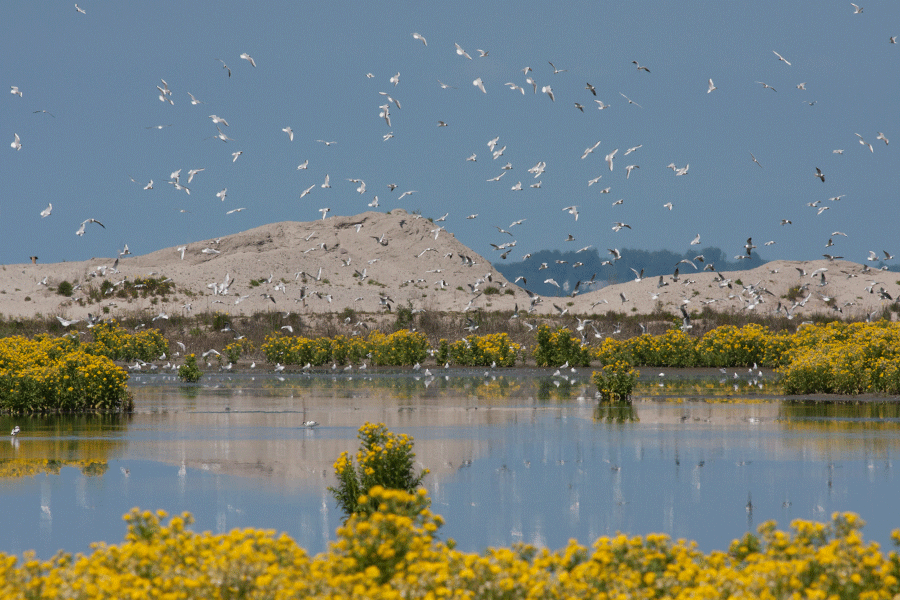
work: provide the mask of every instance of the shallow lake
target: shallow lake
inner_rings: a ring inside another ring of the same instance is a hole
[[[207,374],[199,386],[180,385],[171,374],[133,374],[130,383],[138,407],[132,416],[0,417],[0,429],[23,428],[18,438],[0,439],[0,551],[17,554],[31,549],[45,559],[57,551],[88,552],[92,541],[121,542],[126,529],[121,517],[133,507],[193,513],[196,531],[254,527],[286,532],[311,553],[325,551],[342,517],[326,487],[335,483],[331,466],[343,450],[356,454],[358,428],[367,421],[385,423],[391,430],[413,435],[418,461],[432,472],[425,480],[435,511],[446,518],[440,536],[454,538],[463,551],[524,542],[556,549],[574,537],[587,546],[602,534],[659,532],[696,541],[701,550],[726,549],[732,540],[773,518],[785,529],[794,518],[828,520],[834,511],[854,511],[867,521],[864,537],[890,547],[890,530],[900,528],[900,482],[892,467],[900,442],[900,405],[895,399],[838,404],[782,398],[770,374],[690,370],[644,373],[633,405],[599,409],[588,369],[573,371],[454,369],[433,373],[391,370],[301,374]],[[308,418],[321,423],[315,430],[300,426]]]

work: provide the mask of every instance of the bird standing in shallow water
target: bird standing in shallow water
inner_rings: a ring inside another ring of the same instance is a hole
[[[12,437],[16,437],[20,431],[20,427],[17,425],[12,429],[11,434]]]

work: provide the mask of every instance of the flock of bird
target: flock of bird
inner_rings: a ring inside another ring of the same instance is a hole
[[[471,80],[471,84],[480,94],[489,95],[512,92],[521,96],[528,96],[527,90],[545,102],[556,103],[568,98],[576,110],[583,114],[589,106],[601,111],[613,108],[640,110],[644,107],[621,91],[611,92],[589,81],[575,83],[569,69],[559,67],[550,59],[545,66],[539,67],[526,66],[517,73],[509,74],[510,81],[503,84],[507,91],[494,84],[491,75],[493,67],[484,67],[483,73]],[[618,186],[650,169],[662,170],[662,166],[640,165],[640,158],[652,144],[649,139],[640,143],[612,144],[609,150],[598,153],[603,156],[599,172],[585,183],[589,189],[618,168],[625,175],[620,183],[614,183],[599,190],[599,195],[620,192]],[[377,107],[378,117],[386,127],[383,138],[386,143],[395,138],[393,126],[404,117],[404,107],[410,102],[401,102],[400,98],[406,87],[407,77],[399,70],[391,70],[390,76],[365,73],[366,79],[385,83],[388,91],[375,88],[382,102]],[[445,53],[447,61],[453,60],[454,49],[456,60],[488,63],[494,57],[489,50],[477,49],[471,53],[459,43],[454,43],[454,48],[438,48],[430,46],[425,35],[417,31],[409,33],[409,44],[416,44],[418,53]],[[492,176],[484,183],[502,188],[501,180],[516,170],[509,160],[501,165],[499,161],[512,148],[499,136],[485,136],[484,143],[488,150],[487,159],[489,163],[498,165]],[[160,77],[159,82],[147,87],[163,105],[176,106],[177,96],[188,96],[190,107],[215,106],[218,98],[208,97],[202,100],[190,90],[179,90]],[[332,174],[325,172],[315,172],[315,166],[307,157],[295,167],[313,178],[298,190],[297,198],[305,200],[325,195],[322,191],[332,188]],[[241,116],[219,116],[217,110],[206,116],[196,112],[195,120],[207,119],[215,129],[207,138],[225,144],[234,145],[235,141],[227,132]],[[551,173],[553,169],[545,160],[539,160],[525,170],[533,181],[525,184],[521,178],[507,187],[511,192],[522,193],[529,189],[540,190],[545,175]],[[193,182],[196,176],[200,182],[208,175],[206,167],[187,168],[187,177],[182,176],[183,168],[172,171],[166,181],[175,191],[191,196]],[[499,235],[508,235],[514,238],[487,242],[503,261],[518,250],[513,228],[522,225],[527,219],[519,215],[506,229],[495,225]],[[367,205],[371,208],[379,208],[379,196],[373,193],[372,186],[360,177],[341,177],[351,184],[360,197],[371,198]],[[264,60],[259,62],[247,52],[242,52],[235,57],[250,71],[234,69],[236,74],[251,77],[254,69],[268,69]],[[626,222],[620,217],[609,221],[609,230],[616,234],[642,227],[649,227],[648,223]],[[635,59],[630,61],[635,77],[656,77],[660,73],[656,68]],[[829,197],[827,205],[822,199],[808,204],[819,216],[837,204],[846,194]],[[594,273],[591,278],[579,278],[574,270],[579,263],[571,265],[576,291],[580,285],[597,285],[605,279],[602,273]],[[795,69],[791,61],[773,48],[771,58],[775,68]],[[589,162],[601,146],[602,141],[598,139],[583,149],[579,160]],[[729,94],[721,83],[718,87],[709,77],[706,86],[697,90],[701,94]],[[674,160],[666,167],[672,170],[675,177],[692,176],[689,162],[680,167]],[[571,204],[559,207],[577,223],[584,209],[583,205]],[[283,134],[288,143],[294,143],[299,137],[291,123],[284,123],[279,135]],[[96,224],[105,229],[105,225],[95,218],[88,218],[83,220],[75,232],[78,237],[86,235],[88,225]],[[213,186],[218,191],[209,195],[224,204],[229,201],[227,185]],[[129,176],[132,182],[143,191],[150,193],[155,187],[154,179],[137,180]],[[225,82],[232,81],[233,68],[221,58],[215,58],[221,65]],[[478,163],[482,149],[472,148],[470,153],[458,160],[469,163]],[[16,151],[28,150],[29,146],[15,132],[11,147]],[[572,229],[558,239],[563,242],[577,242],[583,235]],[[826,182],[826,174],[820,166],[810,165],[810,173],[822,183]],[[683,240],[689,246],[700,245],[701,232],[693,232]],[[610,247],[608,253],[610,257],[604,264],[611,264],[623,256],[618,248]],[[20,85],[10,85],[10,93],[22,101],[27,95]],[[445,83],[439,78],[432,84],[449,93],[459,87]],[[341,140],[315,139],[316,143],[328,148],[345,142]],[[249,206],[227,207],[223,214],[232,215],[249,210]],[[889,139],[882,131],[872,132],[874,139],[889,147]],[[238,148],[228,154],[232,165],[244,155],[244,150]],[[871,153],[876,151],[863,135],[856,133],[859,143]],[[413,188],[396,195],[394,202],[398,203],[416,193]],[[748,151],[748,166],[751,162],[760,168],[766,168],[752,151]],[[53,203],[49,203],[40,213],[41,218],[53,218]],[[618,211],[628,200],[623,197],[611,202],[612,211]],[[734,258],[745,258],[752,255],[753,246],[748,238],[745,251]],[[659,204],[659,210],[677,211],[676,204],[670,201]],[[317,210],[325,220],[335,209],[325,205]],[[438,127],[452,127],[456,124],[446,117],[436,121]],[[755,81],[767,92],[779,93],[776,88],[763,81]],[[831,234],[826,248],[834,245],[833,239],[846,234],[836,231]],[[797,94],[807,90],[807,81],[796,83]],[[208,247],[201,250],[190,249],[207,254],[219,254],[219,250]],[[148,125],[147,129],[161,130],[172,126],[168,124]],[[792,226],[795,219],[780,218],[781,226]],[[553,231],[546,231],[547,245],[554,245]],[[560,288],[566,287],[552,278],[543,282]],[[873,249],[869,254],[868,261],[874,261],[881,258]],[[393,194],[400,187],[395,183],[388,183],[388,191]],[[680,265],[674,265],[673,280],[678,281]],[[888,251],[882,250],[885,262],[894,258]],[[844,257],[829,253],[822,256],[830,260]],[[77,13],[88,16],[86,10],[76,5]],[[862,14],[862,9],[853,4],[853,14]],[[464,217],[468,220],[479,218],[478,212]],[[524,261],[530,259],[531,253],[523,253],[520,258]],[[32,111],[56,117],[42,109]],[[183,259],[187,244],[179,247]],[[593,244],[583,247],[581,251],[592,250]],[[844,150],[835,148],[834,154],[843,154]],[[365,280],[365,268],[358,276]],[[621,165],[618,161],[623,159],[630,164]],[[525,203],[512,205],[522,209]],[[190,213],[189,209],[180,209],[181,213]],[[449,212],[437,221],[447,219]],[[764,242],[770,246],[775,240]],[[714,265],[706,265],[713,271]],[[702,257],[698,256],[697,261],[702,262]],[[896,43],[892,37],[889,43]]]

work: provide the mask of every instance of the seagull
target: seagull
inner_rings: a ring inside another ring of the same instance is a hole
[[[17,95],[21,98],[22,96],[23,98],[23,94],[20,90],[18,86],[11,86],[10,94]]]
[[[455,43],[456,51],[457,55],[463,56],[471,60],[471,56],[457,43]]]
[[[214,60],[217,60],[222,63],[223,67],[223,69],[227,70],[228,74],[228,77],[231,77],[231,70],[223,60],[218,58]]]
[[[220,199],[223,203],[225,199],[227,194],[227,188],[225,188],[220,191],[216,193],[216,197]]]
[[[390,83],[391,83],[396,87],[399,83],[400,74],[398,71],[396,74],[389,79]]]
[[[789,66],[791,66],[791,63],[782,57],[778,52],[773,50],[773,53],[777,56],[778,60],[783,62],[787,64]]]
[[[307,188],[300,194],[300,198],[302,198],[309,194],[315,187],[315,183]]]
[[[825,177],[821,170],[817,167],[816,168],[816,172],[815,176],[821,180],[823,182],[825,181]]]
[[[15,134],[14,135],[14,140],[10,145],[12,148],[18,151],[21,150],[22,146],[20,138],[20,137],[17,133]]]
[[[46,217],[50,215],[52,211],[52,203],[48,203],[48,207],[42,211],[41,211],[40,215],[42,218]]]
[[[639,107],[640,108],[642,108],[642,106],[637,103],[633,101],[624,94],[620,92],[620,95],[627,100],[629,104],[633,104]]]
[[[565,211],[574,216],[576,221],[578,220],[578,212],[576,204],[571,206],[565,207],[560,210]]]
[[[194,95],[189,92],[187,92],[191,99],[191,104],[194,105],[205,103],[196,98]]]
[[[82,14],[86,14],[86,11],[78,6],[76,2],[75,7],[76,11]],[[18,430],[18,427],[16,427],[16,430]]]
[[[637,70],[643,70],[647,72],[648,73],[650,73],[649,69],[645,66],[641,66],[638,62],[633,60],[632,64],[636,65]]]
[[[613,160],[615,156],[618,151],[618,148],[612,152],[605,157],[605,161],[608,163],[610,171],[614,170],[613,169]]]
[[[878,132],[877,138],[876,139],[884,141],[886,145],[889,145],[889,141],[882,132]]]
[[[231,215],[229,214],[240,212],[246,210],[246,208],[237,208],[226,212],[226,215]]]
[[[587,81],[585,89],[589,91],[595,96],[597,95],[596,90],[594,86],[588,82]]]
[[[750,152],[752,160],[762,168],[762,166],[753,154],[754,153]]]
[[[334,145],[338,142],[334,141],[327,141],[319,139],[320,140],[316,140],[317,142],[322,143],[326,145],[326,147],[331,147],[329,146]]]
[[[329,188],[331,187],[330,182],[330,178],[329,174],[326,174],[324,182],[321,186],[323,188]]]
[[[254,60],[250,55],[246,53],[242,53],[239,58],[246,60],[254,67],[256,67],[256,64]]]
[[[642,144],[639,145],[634,147],[629,148],[624,154],[624,156],[626,156],[634,152],[642,147]]]
[[[777,92],[778,91],[774,88],[765,83],[760,81],[757,81],[755,82],[761,85],[765,88],[771,89],[773,92]]]
[[[601,141],[597,141],[593,146],[586,148],[584,152],[581,157],[581,159],[584,159],[590,154],[600,145]]]
[[[483,80],[480,77],[473,80],[473,86],[478,87],[483,93],[487,93],[483,84]]]
[[[281,130],[289,135],[289,139],[292,142],[294,138],[294,133],[291,127],[289,126],[284,128]]]
[[[17,425],[12,429],[11,434],[12,437],[16,437],[20,432],[21,431],[19,426]],[[77,4],[76,7],[77,9]]]
[[[233,163],[234,161],[235,163],[239,156],[243,154],[243,151],[237,151],[232,153],[233,159]]]
[[[82,222],[80,228],[76,231],[76,235],[83,236],[85,232],[85,228],[86,224],[91,223],[95,223],[99,225],[105,229],[105,226],[100,222],[95,219],[91,218]]]
[[[420,41],[426,46],[427,46],[427,42],[425,38],[422,35],[418,33],[413,33],[412,36],[415,39]]]
[[[220,123],[226,125],[224,126],[229,126],[228,122],[223,118],[219,117],[216,115],[210,115],[209,118],[211,118],[213,122],[213,123],[218,124]]]
[[[854,134],[859,138],[859,142],[861,145],[868,146],[871,152],[874,152],[874,149],[872,145],[864,140],[860,134],[856,133]]]
[[[854,13],[852,14],[862,14],[863,12],[863,8],[854,3],[850,3],[854,8]]]
[[[630,178],[630,174],[635,168],[640,168],[639,165],[630,165],[626,166],[626,179]]]
[[[322,213],[322,219],[324,220],[326,217],[327,213],[331,211],[331,209],[329,208],[322,208],[318,211]]]
[[[446,84],[439,80],[437,80],[439,84],[442,89],[457,89],[457,88],[448,84]]]
[[[308,168],[309,160],[307,159],[297,167],[297,170],[304,170]]]
[[[711,93],[713,91],[717,89],[717,87],[713,84],[713,80],[710,78],[708,81],[708,89],[707,93]]]
[[[563,72],[567,72],[567,69],[557,69],[553,63],[549,61],[548,62],[553,69],[555,75],[556,74]]]
[[[58,316],[56,317],[60,323],[63,327],[69,327],[80,322],[80,319],[71,320],[67,320],[62,317]]]
[[[690,242],[690,245],[699,245],[700,243],[700,234],[697,234],[695,238]]]

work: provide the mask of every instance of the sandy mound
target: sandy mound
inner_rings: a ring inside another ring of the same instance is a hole
[[[114,257],[74,263],[7,265],[0,270],[0,294],[5,318],[60,315],[70,319],[105,313],[106,317],[129,314],[188,314],[216,310],[235,315],[269,311],[304,313],[340,313],[347,307],[359,312],[385,312],[387,305],[437,311],[530,309],[533,300],[524,289],[506,281],[485,258],[473,252],[436,223],[399,209],[387,214],[374,212],[314,221],[275,223],[221,238],[195,242],[183,248],[168,248],[141,256],[123,256],[114,270]],[[689,311],[699,311],[706,305],[717,311],[754,311],[764,314],[791,309],[795,302],[806,301],[792,309],[795,317],[826,311],[839,317],[858,317],[879,309],[891,302],[877,293],[883,287],[892,298],[899,288],[891,273],[875,271],[851,262],[822,260],[807,262],[774,261],[753,270],[720,273],[696,271],[685,263],[677,281],[669,274],[660,288],[658,277],[629,282],[569,297],[545,297],[533,307],[536,314],[558,314],[558,307],[576,315],[608,312],[649,313],[658,308],[676,313],[685,300]],[[163,300],[115,298],[119,284],[148,276],[170,278],[178,291]],[[105,280],[117,285],[113,292],[91,302],[91,290],[98,290]],[[63,280],[77,285],[71,299],[59,295],[54,288]],[[799,293],[788,294],[795,286],[804,286]]]

